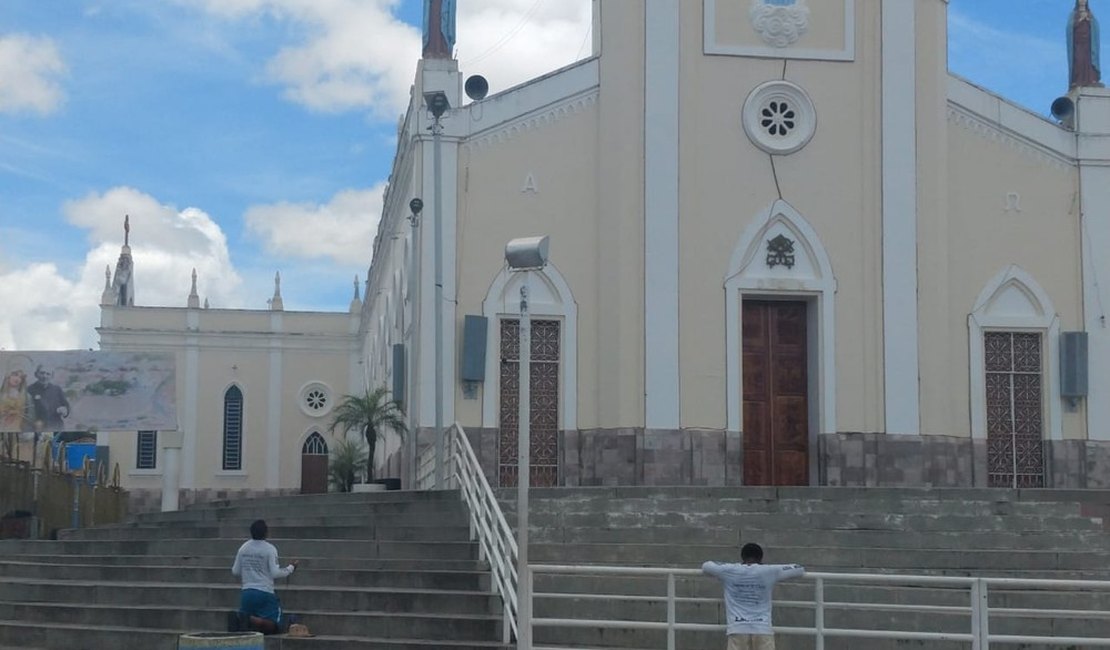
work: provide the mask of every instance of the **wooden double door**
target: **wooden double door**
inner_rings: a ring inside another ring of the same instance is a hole
[[[774,486],[809,485],[809,418],[807,328],[808,319],[807,303],[799,301],[744,300],[742,304],[743,477],[745,484]]]

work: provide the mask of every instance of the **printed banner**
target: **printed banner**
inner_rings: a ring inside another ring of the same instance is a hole
[[[0,390],[0,432],[59,432],[176,430],[175,356],[170,353],[80,351],[0,352],[0,370],[3,380]]]

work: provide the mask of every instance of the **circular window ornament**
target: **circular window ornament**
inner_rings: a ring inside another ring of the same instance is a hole
[[[320,382],[310,382],[301,389],[299,402],[301,410],[307,415],[314,417],[320,417],[325,415],[331,411],[333,404],[333,399],[331,391],[326,385]]]
[[[813,137],[816,127],[816,113],[812,101],[801,87],[786,81],[771,81],[760,85],[749,94],[742,111],[742,124],[750,140],[761,149],[772,154],[791,154],[803,148]]]

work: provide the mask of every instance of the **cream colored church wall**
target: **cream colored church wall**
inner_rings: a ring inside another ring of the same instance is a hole
[[[932,268],[926,272],[947,280],[952,316],[944,326],[949,340],[950,372],[942,377],[944,389],[949,395],[953,422],[962,423],[960,432],[967,435],[969,412],[968,335],[967,318],[979,294],[989,281],[1013,263],[1025,271],[1045,290],[1059,314],[1061,331],[1082,329],[1082,289],[1079,221],[1075,211],[1077,171],[1023,145],[1009,136],[973,131],[961,124],[950,124],[948,175],[950,212],[947,269]],[[1064,411],[1063,432],[1065,438],[1086,438],[1082,416]],[[1058,395],[1045,394],[1047,400],[1059,400]],[[1059,364],[1059,359],[1046,359],[1046,364]]]
[[[950,337],[949,324],[966,320],[966,311],[954,308],[949,296],[948,277],[944,270],[948,269],[950,257],[948,242],[951,215],[949,210],[948,181],[948,108],[947,29],[946,3],[934,0],[917,4],[915,19],[917,59],[915,70],[917,133],[917,198],[918,352],[920,432],[925,434],[968,435],[966,388],[963,394],[964,414],[951,403],[958,394],[949,380],[953,367],[963,367],[955,356],[961,348],[966,356],[966,346],[954,346]]]
[[[269,354],[267,350],[202,349],[198,362],[198,407],[196,415],[196,469],[195,479],[197,487],[212,487],[220,489],[263,488],[266,483],[266,437],[269,372]],[[242,471],[226,471],[222,470],[223,410],[225,392],[234,384],[243,392]]]
[[[332,414],[332,410],[349,391],[347,374],[348,356],[344,354],[328,353],[306,350],[285,351],[282,360],[281,403],[281,447],[279,481],[281,488],[300,488],[302,445],[310,430],[317,430],[323,437],[331,450],[339,440],[338,436],[333,436],[328,428]],[[326,385],[330,391],[331,406],[320,416],[309,416],[302,408],[302,390],[306,384],[320,382]]]
[[[641,427],[645,425],[644,240],[644,84],[645,22],[644,3],[630,0],[600,4],[602,31],[600,74],[602,93],[598,109],[598,136],[594,150],[598,167],[594,233],[600,250],[605,252],[598,263],[593,318],[580,318],[582,330],[593,328],[596,332],[598,354],[583,357],[585,363],[579,367],[580,377],[591,378],[580,384],[580,390],[592,390],[597,414],[590,418],[588,409],[578,409],[583,430],[591,424],[602,429]],[[581,300],[579,310],[591,307]]]
[[[578,304],[578,351],[563,349],[562,355],[576,354],[579,360],[578,389],[579,423],[561,423],[567,428],[596,426],[596,366],[583,362],[608,352],[597,348],[597,286],[598,266],[596,198],[598,187],[595,157],[598,115],[595,102],[591,102],[580,112],[561,117],[559,121],[517,134],[504,142],[465,146],[460,155],[460,197],[458,239],[458,342],[463,342],[462,321],[465,314],[482,315],[484,302],[491,283],[504,266],[504,246],[512,238],[544,234],[551,237],[551,262],[568,282]],[[464,399],[461,392],[456,395],[456,416],[469,427],[482,425],[482,399]],[[499,350],[498,327],[487,345]],[[497,391],[496,384],[482,388]],[[515,295],[507,302],[515,306]]]
[[[877,29],[877,8],[870,3],[857,3],[857,54],[855,63],[791,60],[785,64],[785,79],[801,86],[812,98],[817,112],[817,131],[808,145],[797,153],[773,158],[782,195],[813,226],[829,254],[838,289],[836,296],[837,428],[842,431],[876,431],[882,428],[882,334],[881,251],[879,203],[879,42],[870,31]],[[697,48],[686,47],[682,64],[680,264],[682,427],[725,428],[725,322],[722,284],[731,255],[747,225],[779,197],[771,157],[749,141],[740,123],[741,108],[748,94],[762,82],[783,78],[784,61],[722,56],[699,56]],[[683,42],[700,37],[695,15],[684,17]],[[683,12],[696,13],[701,7],[684,3]]]

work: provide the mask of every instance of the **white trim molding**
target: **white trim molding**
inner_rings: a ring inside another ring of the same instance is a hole
[[[889,434],[920,434],[920,403],[918,311],[917,227],[916,64],[915,0],[882,0],[882,187],[883,317],[885,431]]]
[[[1062,407],[1060,402],[1059,351],[1059,318],[1049,296],[1029,274],[1016,265],[1011,265],[996,275],[981,291],[968,318],[969,350],[970,396],[972,438],[987,439],[984,333],[991,330],[1040,332],[1042,336],[1045,387],[1044,394],[1045,439],[1062,440]]]
[[[567,282],[554,264],[549,263],[543,270],[532,272],[530,282],[529,315],[533,318],[560,318],[562,322],[561,335],[561,413],[560,430],[577,429],[577,367],[578,353],[577,330],[577,306]],[[522,274],[510,272],[506,266],[495,276],[483,302],[483,314],[487,319],[487,336],[485,374],[482,409],[482,428],[499,428],[499,386],[500,350],[499,325],[502,316],[519,317],[519,290],[523,280]]]
[[[647,0],[645,7],[646,36],[645,40],[644,191],[644,310],[645,426],[650,429],[680,429],[679,330],[679,112],[680,0]]]
[[[817,48],[793,47],[796,43],[792,41],[782,46],[775,46],[782,40],[777,40],[775,45],[768,43],[769,36],[761,25],[753,20],[759,14],[748,10],[749,21],[746,26],[767,45],[748,45],[722,44],[717,41],[717,6],[720,0],[704,0],[704,23],[703,34],[705,54],[759,57],[781,59],[798,59],[840,61],[853,61],[855,57],[855,0],[843,0],[844,21],[843,48]],[[817,4],[830,5],[836,0],[818,0]],[[796,35],[795,42],[805,36],[803,32]],[[807,14],[805,21],[808,29],[810,18]],[[742,0],[725,0],[725,2],[736,3]],[[806,0],[799,0],[803,5]]]
[[[819,433],[836,433],[835,300],[837,285],[829,257],[813,227],[785,200],[777,200],[771,207],[759,214],[745,230],[734,249],[724,281],[726,329],[726,417],[728,432],[742,432],[742,398],[741,302],[745,296],[758,297],[796,298],[816,303],[816,313],[811,315],[811,374],[811,410],[816,430],[811,426],[811,439]],[[794,242],[793,266],[777,265],[770,267],[767,262],[767,241],[781,234]],[[811,453],[816,453],[816,446],[811,445]]]

